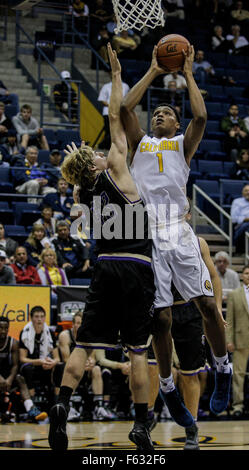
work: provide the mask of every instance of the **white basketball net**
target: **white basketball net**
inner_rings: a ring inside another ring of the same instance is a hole
[[[161,6],[161,0],[112,0],[115,15],[116,15],[117,24],[117,28],[115,29],[115,33],[134,28],[138,30],[142,30],[146,26],[152,28],[159,26],[163,26],[165,22],[164,13]]]

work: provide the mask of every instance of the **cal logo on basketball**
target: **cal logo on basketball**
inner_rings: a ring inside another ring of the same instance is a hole
[[[208,291],[212,291],[212,286],[210,281],[208,280],[207,279],[204,283],[205,290],[206,288]]]
[[[142,142],[140,146],[140,152],[154,152],[159,150],[163,151],[161,150],[179,151],[179,144],[177,140],[162,140],[157,146],[156,144],[149,142]]]

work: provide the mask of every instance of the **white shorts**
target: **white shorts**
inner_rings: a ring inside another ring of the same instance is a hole
[[[212,285],[209,272],[202,258],[198,239],[190,226],[187,222],[180,222],[178,229],[178,243],[171,250],[168,242],[162,243],[162,239],[159,237],[153,239],[152,266],[154,273],[154,280],[156,288],[156,293],[154,307],[159,308],[168,307],[173,305],[174,301],[171,289],[171,285],[172,281],[185,302],[197,297],[202,296],[214,296]]]

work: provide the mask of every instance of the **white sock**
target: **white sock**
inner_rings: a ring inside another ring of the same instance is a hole
[[[175,386],[172,373],[171,374],[169,377],[165,378],[162,378],[159,374],[160,383],[160,387],[164,393],[168,393],[173,391],[175,388]]]
[[[27,412],[29,412],[29,411],[33,406],[33,401],[30,399],[28,399],[24,401],[24,406]]]
[[[228,373],[229,373],[231,369],[229,363],[228,354],[226,354],[226,355],[222,357],[218,357],[214,356],[215,361],[217,369],[217,372]]]

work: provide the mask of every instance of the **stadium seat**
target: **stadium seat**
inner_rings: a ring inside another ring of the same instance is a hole
[[[231,175],[235,172],[236,166],[235,162],[224,162],[224,173],[230,177],[231,177]]]
[[[9,117],[7,118],[11,119],[18,113],[18,109],[17,107],[13,105],[7,104],[5,107],[5,111],[6,117]]]
[[[14,239],[19,243],[23,243],[26,239],[28,235],[28,234],[25,229],[22,225],[5,225],[5,231],[6,237],[9,237]]]
[[[0,183],[5,182],[10,182],[10,169],[5,167],[1,168],[0,166]]]
[[[13,224],[14,222],[14,215],[13,210],[9,208],[9,205],[7,201],[0,201],[0,223],[7,224]]]
[[[204,155],[204,158],[214,160],[225,160],[227,156],[226,152],[223,151],[222,144],[220,140],[203,139],[200,144],[198,150],[200,153]]]
[[[206,125],[205,134],[205,138],[217,140],[223,140],[225,136],[225,133],[220,130],[220,121],[218,120],[208,120]]]
[[[195,184],[207,194],[214,202],[219,203],[220,195],[219,186],[219,182],[215,180],[211,181],[212,180],[196,180]],[[205,213],[213,220],[216,222],[220,221],[219,220],[219,214],[214,210],[214,206],[201,195],[202,194],[197,193],[197,202],[200,209]]]
[[[70,279],[70,285],[74,285],[89,286],[91,281],[91,279],[83,278],[74,278]]]
[[[58,148],[58,143],[57,139],[56,134],[53,129],[48,128],[44,128],[43,131],[45,136],[46,136],[50,149],[51,150],[55,148]]]
[[[222,161],[215,161],[199,160],[199,170],[203,176],[205,178],[213,180],[219,180],[220,178],[224,178],[228,177],[226,173],[224,172],[223,163]]]
[[[38,157],[38,163],[40,164],[46,162],[44,163],[49,163],[50,159],[49,160],[50,151],[48,150],[39,150]]]
[[[22,225],[26,227],[27,226],[32,224],[37,220],[40,218],[41,213],[37,204],[30,203],[26,202],[13,202],[12,205],[15,215],[15,221],[17,225]]]
[[[64,149],[67,144],[71,144],[71,142],[73,142],[77,145],[75,146],[80,146],[81,144],[81,138],[79,132],[75,130],[58,130],[57,133],[57,137],[60,149]]]

